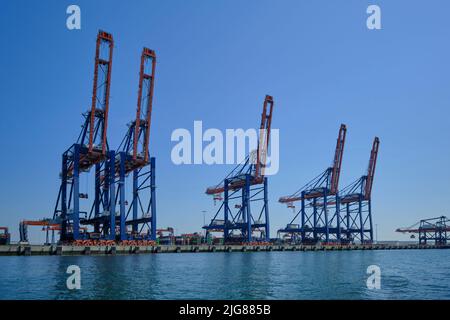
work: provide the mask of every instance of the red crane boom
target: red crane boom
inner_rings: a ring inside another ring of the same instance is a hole
[[[331,179],[331,185],[330,194],[333,195],[337,194],[338,188],[340,175],[343,155],[345,142],[346,134],[347,129],[345,124],[341,124],[337,141],[336,146]]]
[[[266,165],[267,153],[269,142],[274,102],[272,96],[266,95],[264,100],[260,126],[258,145],[257,150],[255,168],[251,185],[261,184],[264,180],[264,170]],[[226,177],[230,179],[229,190],[233,190],[241,188],[245,184],[244,180],[234,177],[235,170]],[[223,179],[218,185],[206,189],[206,194],[213,195],[218,195],[224,191]],[[246,160],[246,164],[250,164],[250,155]],[[239,164],[240,170],[237,171],[242,171],[243,169]]]
[[[376,166],[378,151],[380,142],[378,137],[375,137],[374,139],[372,148],[368,167],[367,178],[364,192],[365,198],[365,200],[369,200],[371,198],[371,194],[374,177]]]
[[[293,207],[292,203],[303,199],[302,195],[302,191],[305,191],[304,199],[311,199],[322,196],[324,192],[320,185],[328,188],[327,181],[331,181],[330,182],[328,195],[336,195],[338,189],[344,149],[347,128],[345,124],[341,124],[338,135],[332,167],[327,168],[327,170],[315,178],[306,185],[292,195],[280,197],[279,200],[280,203],[287,203],[289,207]],[[330,176],[330,171],[331,173],[331,179]]]
[[[263,112],[262,112],[259,136],[257,155],[257,160],[255,168],[255,177],[263,179],[264,175],[264,170],[266,165],[268,145],[269,143],[272,117],[273,107],[273,96],[266,95],[263,106]]]
[[[156,63],[156,55],[154,51],[144,47],[142,53],[141,58],[139,82],[138,96],[135,129],[133,143],[133,160],[137,159],[139,152],[138,148],[139,146],[139,139],[143,138],[142,149],[141,155],[143,153],[144,163],[148,163],[149,151],[149,143],[151,119],[154,84],[154,79]]]
[[[110,88],[112,63],[113,43],[112,35],[103,31],[99,31],[97,38],[96,45],[93,88],[92,101],[89,128],[89,139],[88,152],[92,153],[94,146],[94,135],[96,130],[95,125],[95,118],[98,117],[103,118],[103,126],[101,134],[101,155],[106,155],[107,148],[106,143],[106,137],[108,118]],[[105,45],[109,46],[108,54],[105,57],[101,56],[101,45]],[[99,79],[99,69],[101,69],[104,79]]]

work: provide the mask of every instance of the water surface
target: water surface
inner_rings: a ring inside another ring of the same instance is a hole
[[[450,299],[450,250],[393,250],[388,251],[290,252],[203,253],[161,254],[149,254],[118,256],[12,256],[0,257],[0,299]],[[381,269],[381,290],[369,290],[365,284],[368,277],[366,272],[369,265],[378,265]],[[81,270],[81,290],[68,290],[66,284],[68,265],[78,265]]]

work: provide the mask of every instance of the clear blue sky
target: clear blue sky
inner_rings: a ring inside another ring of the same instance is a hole
[[[115,41],[110,107],[109,143],[113,147],[118,145],[125,132],[125,124],[133,118],[135,112],[139,56],[142,45],[156,50],[158,58],[150,152],[157,157],[158,226],[174,226],[177,232],[199,231],[203,221],[202,210],[206,210],[209,219],[216,208],[204,192],[206,187],[219,181],[229,170],[229,166],[176,166],[171,163],[171,131],[177,128],[192,128],[194,120],[203,120],[204,126],[218,128],[250,128],[258,126],[261,104],[265,94],[272,94],[276,102],[272,127],[281,129],[280,172],[269,179],[270,207],[272,234],[290,220],[293,212],[277,202],[278,197],[292,192],[330,165],[339,123],[347,123],[348,133],[341,182],[341,188],[365,173],[373,136],[377,135],[382,139],[373,193],[373,214],[380,239],[409,239],[394,232],[395,228],[412,224],[421,218],[447,214],[450,191],[450,125],[450,27],[448,20],[450,5],[449,1],[316,1],[232,1],[180,1],[2,1],[0,7],[0,38],[2,42],[0,57],[0,135],[0,224],[11,227],[14,240],[18,239],[18,223],[22,218],[34,219],[51,216],[58,189],[61,152],[76,140],[82,121],[81,114],[90,104],[95,39],[98,28],[113,33]],[[366,9],[369,4],[379,4],[382,11],[382,31],[369,31],[366,27]],[[82,8],[82,30],[69,31],[66,27],[66,7],[74,3]],[[34,240],[41,236],[36,229],[31,233]]]

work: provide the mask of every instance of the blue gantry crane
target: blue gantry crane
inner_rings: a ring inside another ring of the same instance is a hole
[[[425,219],[420,220],[419,222],[409,227],[405,228],[400,228],[396,229],[396,232],[405,233],[411,233],[411,238],[415,238],[415,234],[418,234],[419,240],[419,244],[424,245],[428,244],[428,242],[434,241],[434,245],[446,245],[450,240],[450,220],[445,216],[440,216],[440,217]]]
[[[119,206],[120,240],[156,240],[156,197],[155,174],[155,158],[149,156],[149,144],[152,108],[156,61],[156,55],[154,51],[147,48],[143,48],[140,65],[138,97],[136,119],[129,124],[127,132],[118,149],[115,166],[118,185],[118,195],[116,195],[116,202]],[[132,186],[131,205],[127,208],[125,181],[130,174],[132,174]],[[131,234],[126,230],[131,225]]]
[[[62,154],[61,184],[53,216],[53,220],[61,224],[61,241],[68,241],[86,239],[87,235],[80,227],[80,220],[85,224],[90,223],[94,224],[94,232],[89,236],[114,240],[115,236],[115,202],[110,200],[114,198],[114,161],[109,161],[115,158],[115,152],[110,150],[107,141],[107,133],[111,75],[113,50],[114,44],[112,35],[100,30],[97,36],[95,56],[93,90],[90,110],[83,114],[85,120],[80,134],[76,142]],[[84,173],[88,175],[91,167],[95,167],[95,195],[91,211],[88,218],[88,212],[80,210],[80,199],[87,199],[89,195],[80,193],[80,175]]]
[[[312,243],[316,243],[320,241],[327,243],[337,241],[341,238],[341,223],[338,188],[347,129],[345,124],[342,124],[339,130],[332,167],[328,168],[293,194],[292,195],[280,197],[279,202],[286,204],[290,208],[295,209],[294,203],[300,201],[300,209],[295,215],[291,221],[285,228],[278,230],[279,234],[289,235],[293,242]],[[300,215],[300,223],[295,222]]]
[[[207,233],[215,232],[219,232],[223,233],[225,243],[238,242],[269,241],[270,237],[269,226],[268,187],[268,181],[265,172],[266,159],[270,138],[270,134],[274,102],[272,96],[266,95],[263,105],[257,150],[248,155],[244,161],[233,169],[220,183],[212,187],[207,188],[206,194],[213,196],[215,201],[221,201],[221,205],[208,225],[203,226]]]
[[[156,234],[155,158],[149,156],[149,144],[156,58],[155,52],[147,48],[143,49],[141,57],[136,118],[129,126],[126,134],[117,152],[108,148],[107,131],[113,47],[113,36],[107,32],[99,31],[96,44],[92,104],[90,110],[84,114],[85,120],[80,134],[76,143],[63,153],[62,161],[61,184],[51,224],[56,223],[60,225],[61,240],[66,242],[79,241],[89,245],[93,241],[138,241],[155,240]],[[83,211],[80,205],[80,198],[89,201],[88,193],[80,193],[80,174],[88,175],[92,168],[95,168],[95,193],[93,199]],[[132,175],[132,184],[131,205],[127,208],[128,203],[125,185],[128,175]],[[127,230],[131,225],[131,232]]]
[[[378,137],[375,137],[372,146],[367,173],[340,191],[340,201],[341,211],[343,214],[343,221],[344,229],[342,233],[343,237],[341,240],[344,242],[351,243],[356,240],[362,243],[373,243],[373,232],[372,209],[371,196],[377,160],[378,152],[380,141]]]

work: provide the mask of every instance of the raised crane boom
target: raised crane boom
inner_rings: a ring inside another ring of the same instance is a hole
[[[255,168],[255,177],[261,177],[261,180],[264,176],[264,170],[266,165],[268,145],[269,143],[272,117],[273,107],[273,100],[272,96],[266,95],[263,106],[263,112],[262,112],[260,128],[258,145],[257,156],[257,160]]]
[[[149,151],[149,142],[151,119],[153,97],[154,81],[156,62],[156,56],[154,51],[144,47],[142,53],[141,58],[138,95],[135,129],[133,143],[133,160],[136,160],[139,155],[142,155],[144,159],[144,163],[148,163]],[[139,154],[139,139],[143,139],[141,152]]]
[[[108,151],[107,134],[107,130],[109,103],[111,75],[113,44],[113,39],[111,34],[100,30],[97,36],[94,70],[93,89],[91,107],[87,112],[83,113],[85,120],[76,143],[81,147],[79,163],[79,169],[82,171],[87,171],[95,164],[97,164],[106,159]],[[73,176],[73,162],[68,167],[67,177]]]
[[[118,149],[126,153],[125,166],[125,172],[126,174],[134,170],[144,167],[149,164],[149,145],[151,118],[152,111],[153,95],[156,61],[156,55],[154,51],[144,47],[142,51],[140,62],[139,82],[136,115],[136,119],[129,124],[127,132]],[[116,167],[117,172],[120,169]]]
[[[374,177],[376,165],[379,146],[380,141],[378,137],[375,137],[374,139],[372,148],[368,167],[367,178],[364,193],[364,197],[367,201],[371,198],[371,194]]]
[[[156,61],[156,55],[154,51],[144,47],[141,52],[136,117],[128,126],[127,133],[118,148],[119,151],[116,157],[115,164],[115,173],[118,178],[118,193],[115,200],[119,207],[121,219],[120,238],[123,240],[131,237],[135,240],[140,237],[144,237],[147,240],[156,240],[156,204],[155,181],[155,157],[149,158],[149,143],[151,119],[153,96]],[[126,178],[130,172],[133,172],[132,177],[132,199],[131,204],[126,210],[126,195],[125,182]],[[141,198],[145,192],[142,190],[150,188],[150,197]],[[128,237],[126,229],[127,224],[132,226],[132,234]],[[147,228],[147,233],[143,235],[143,228]],[[132,212],[132,219],[129,218]],[[144,205],[144,201],[149,205]]]
[[[105,157],[107,150],[107,130],[109,103],[111,76],[113,46],[113,38],[111,34],[100,30],[97,37],[96,46],[93,88],[92,101],[89,124],[87,129],[89,133],[88,152],[92,153],[94,148],[98,148],[97,141],[101,146],[101,154]]]
[[[250,184],[253,185],[264,183],[264,170],[266,165],[267,151],[270,139],[270,133],[273,110],[274,102],[272,96],[266,95],[264,100],[260,126],[258,146],[256,153],[256,163],[253,163],[249,154],[243,163],[238,165],[232,172],[227,175],[225,179],[215,186],[207,188],[205,193],[209,195],[216,195],[222,193],[224,190],[224,181],[226,178],[229,182],[228,190],[233,190],[241,188],[245,183],[245,178],[243,181],[242,177],[247,173],[251,173],[252,177]]]
[[[345,124],[341,124],[338,135],[334,157],[333,162],[333,166],[328,168],[323,172],[298,190],[292,195],[280,197],[278,202],[288,204],[288,206],[293,206],[293,202],[299,201],[303,199],[310,199],[322,196],[325,192],[328,195],[336,195],[338,191],[339,181],[345,142],[347,129]]]
[[[375,137],[373,143],[370,155],[369,163],[367,171],[367,174],[362,176],[354,182],[350,184],[340,191],[341,199],[341,204],[354,203],[363,200],[371,201],[371,194],[373,183],[376,165],[380,141],[378,137]]]
[[[337,193],[338,189],[340,175],[343,155],[345,142],[346,132],[347,130],[345,124],[341,124],[337,141],[336,146],[334,159],[333,163],[333,167],[331,179],[331,189],[330,194],[334,195],[335,194]]]

